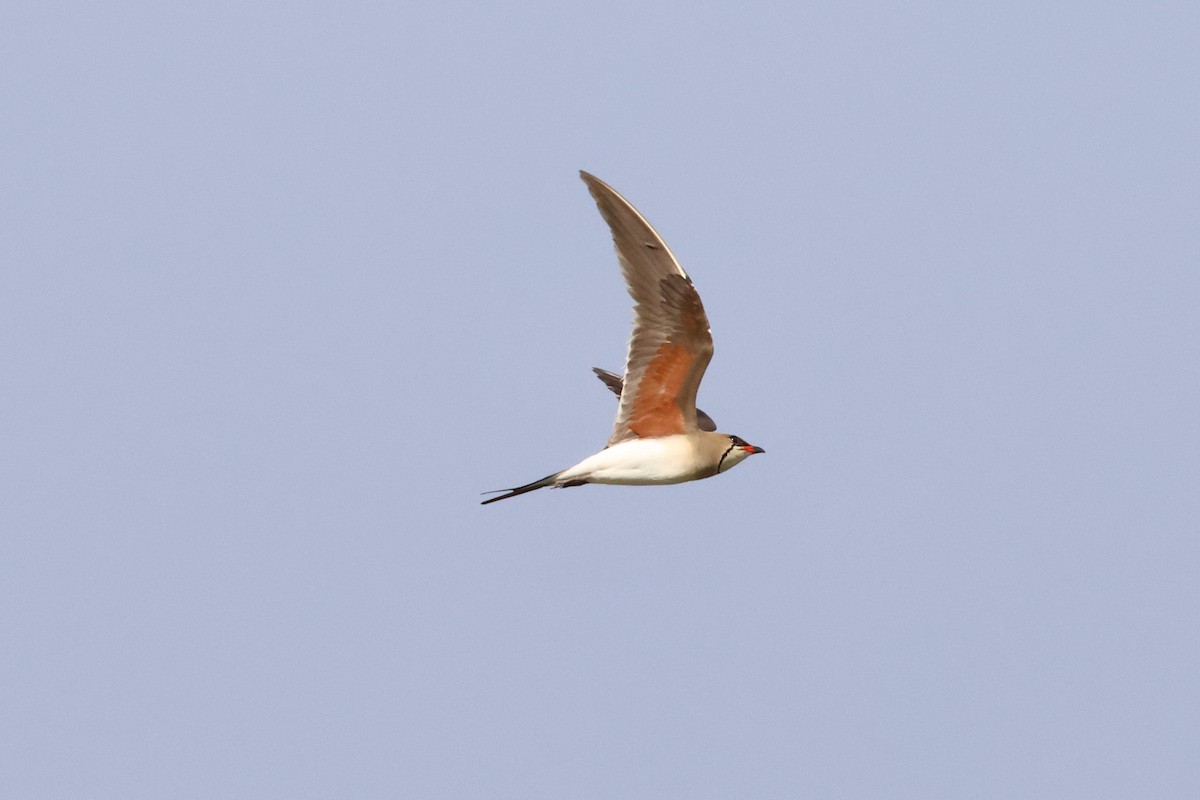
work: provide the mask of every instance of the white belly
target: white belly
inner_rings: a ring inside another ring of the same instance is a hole
[[[559,474],[556,482],[561,484],[576,480],[585,480],[591,483],[629,485],[655,485],[679,483],[707,476],[698,471],[694,444],[687,436],[677,435],[659,438],[635,439],[619,443],[597,453]]]

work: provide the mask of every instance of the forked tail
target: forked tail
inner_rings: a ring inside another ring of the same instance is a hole
[[[500,492],[507,492],[505,493],[481,502],[484,505],[513,497],[542,488],[553,486],[557,477],[560,473],[555,473],[541,479],[522,486],[506,490],[494,490]]]

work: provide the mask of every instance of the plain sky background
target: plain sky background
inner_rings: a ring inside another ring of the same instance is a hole
[[[54,3],[11,3],[0,23],[0,796],[16,798],[1200,798],[1200,8],[1196,3]],[[717,350],[699,398],[720,425],[769,451],[721,478],[674,487],[547,490],[482,509],[479,492],[535,480],[600,448],[616,404],[588,369],[622,367],[630,313],[607,231],[576,170],[608,180],[652,221],[693,276],[711,318]]]

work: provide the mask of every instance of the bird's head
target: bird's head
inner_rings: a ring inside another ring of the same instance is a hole
[[[766,452],[761,448],[750,444],[736,435],[721,434],[728,439],[728,445],[718,464],[717,473],[724,472],[740,463],[751,455]]]

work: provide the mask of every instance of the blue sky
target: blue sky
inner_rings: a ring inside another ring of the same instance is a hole
[[[1200,600],[1200,339],[1195,331],[1200,288],[1200,13],[1193,4],[524,4],[61,4],[12,9],[0,31],[0,174],[1,604],[0,782],[10,797],[691,797],[1196,797]],[[577,174],[583,168],[614,185],[653,222],[692,276],[709,313],[717,349],[699,398],[720,425],[769,451],[719,479],[672,487],[548,490],[481,509],[479,491],[521,484],[572,464],[604,444],[616,405],[589,368],[621,369],[631,313],[605,227]]]

